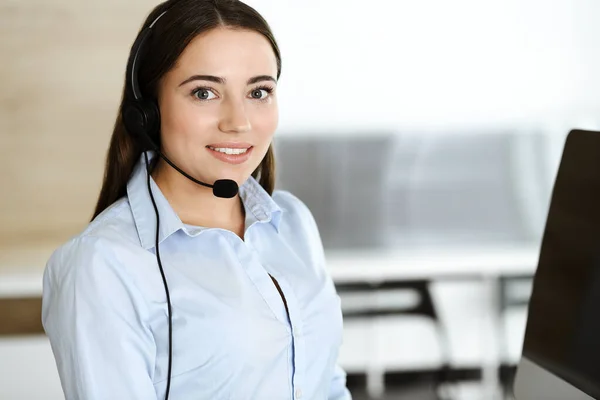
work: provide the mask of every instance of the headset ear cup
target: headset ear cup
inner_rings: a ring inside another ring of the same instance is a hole
[[[146,131],[148,136],[152,142],[156,147],[160,148],[160,112],[158,106],[156,102],[151,100],[143,100],[144,104],[144,109],[146,113]]]
[[[126,129],[144,149],[152,149],[159,146],[159,137],[158,133],[160,125],[160,115],[156,103],[151,101],[142,100],[138,101],[126,102],[123,107],[122,114],[122,119]]]

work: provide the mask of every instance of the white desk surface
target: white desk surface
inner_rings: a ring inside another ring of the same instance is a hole
[[[506,275],[524,275],[533,274],[537,266],[539,251],[537,246],[522,247],[501,247],[453,248],[425,247],[410,249],[368,250],[350,250],[338,251],[330,250],[326,252],[327,267],[335,283],[367,282],[377,282],[387,280],[418,279],[458,279],[496,277]],[[7,265],[5,258],[0,265],[0,297],[40,296],[42,291],[42,279],[45,263],[52,250],[43,247],[27,254],[31,263],[25,265],[23,260]]]
[[[377,282],[387,280],[418,279],[462,279],[471,277],[490,278],[509,275],[533,275],[537,267],[539,255],[539,246],[531,246],[514,247],[475,247],[471,248],[459,247],[448,248],[432,247],[425,247],[410,249],[394,249],[375,251],[354,250],[340,251],[328,251],[326,257],[330,273],[335,283],[370,282]]]

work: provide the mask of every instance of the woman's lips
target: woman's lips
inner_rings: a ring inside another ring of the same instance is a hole
[[[223,142],[219,143],[210,144],[207,146],[214,148],[233,148],[237,149],[244,148],[248,148],[252,147],[252,145],[248,143],[240,142]]]
[[[245,162],[249,159],[251,154],[253,150],[253,146],[245,147],[237,147],[217,146],[212,145],[206,147],[207,151],[217,159],[224,162],[235,165],[240,164]],[[222,148],[229,148],[233,149],[248,148],[245,152],[241,154],[229,154],[215,150],[214,150],[209,147]]]

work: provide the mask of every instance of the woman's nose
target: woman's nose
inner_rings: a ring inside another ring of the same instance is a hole
[[[235,100],[231,100],[224,103],[222,116],[219,123],[219,127],[221,131],[231,133],[241,133],[249,131],[251,127],[250,121],[246,112],[244,101]]]

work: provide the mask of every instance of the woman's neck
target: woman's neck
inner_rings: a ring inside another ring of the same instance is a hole
[[[227,229],[237,234],[243,239],[245,220],[245,211],[239,194],[232,198],[219,198],[214,195],[212,189],[198,184],[190,180],[168,165],[160,160],[152,173],[152,177],[169,203],[183,223],[191,225]]]

